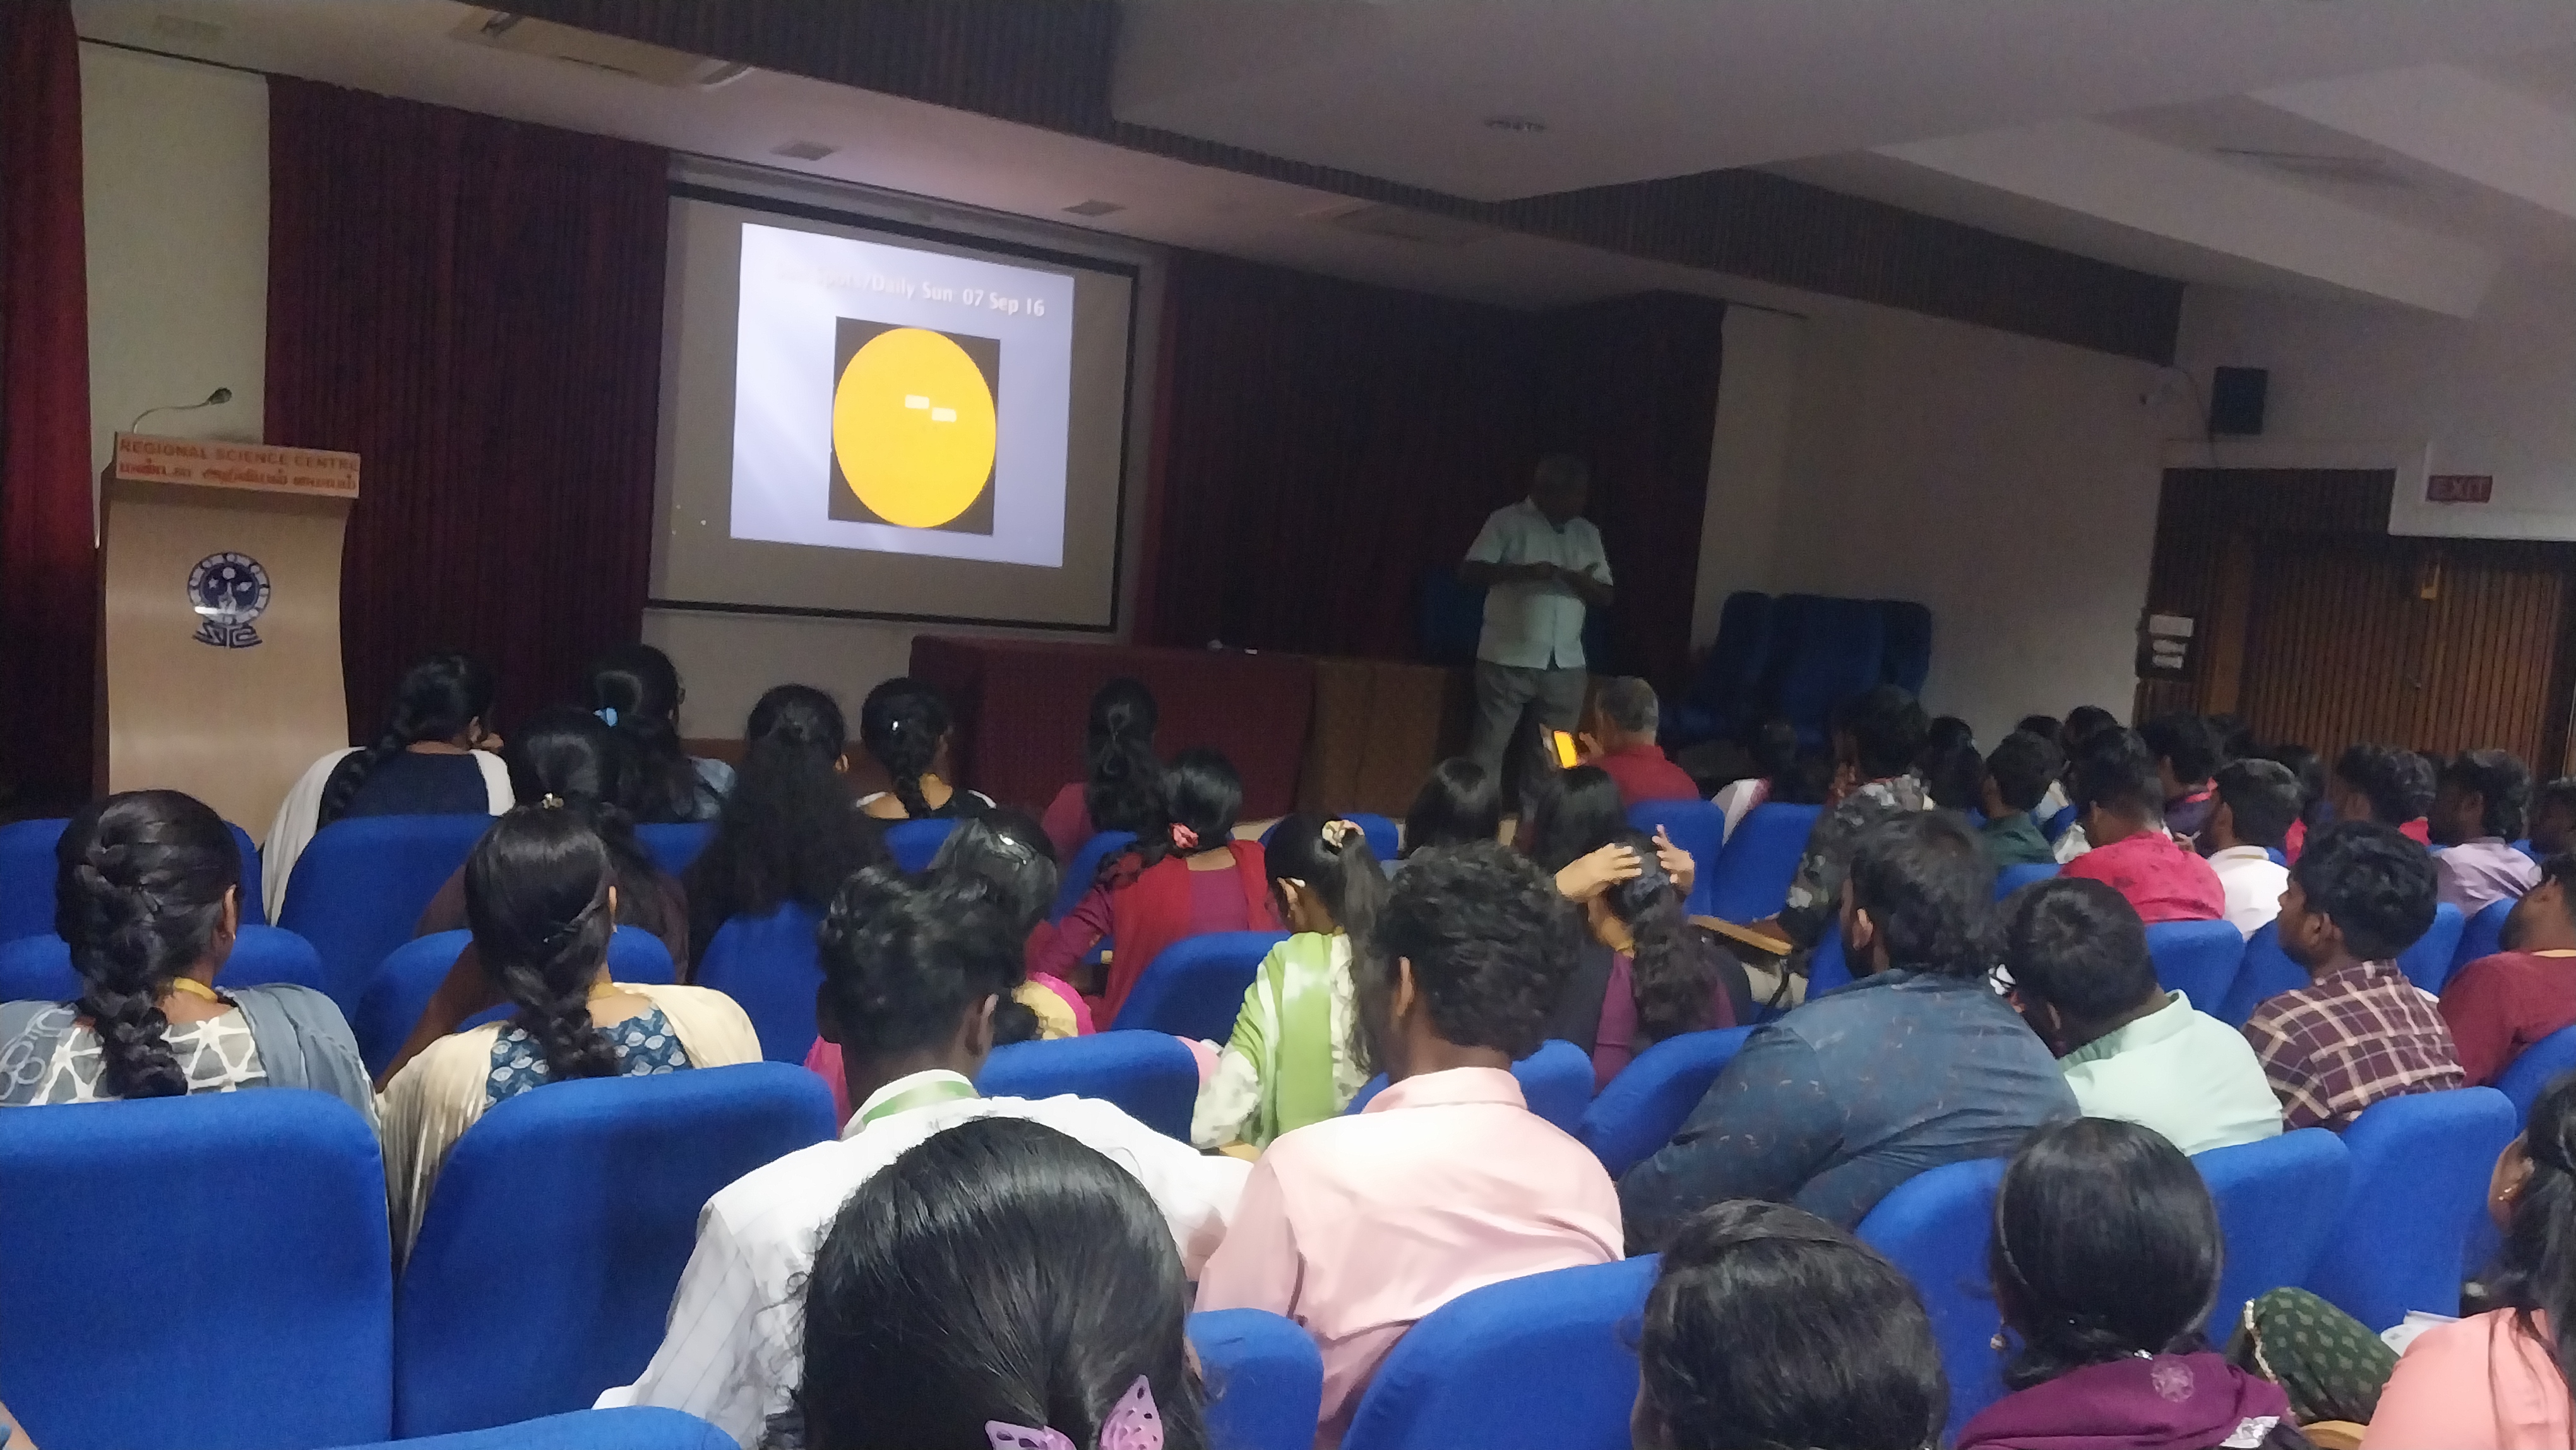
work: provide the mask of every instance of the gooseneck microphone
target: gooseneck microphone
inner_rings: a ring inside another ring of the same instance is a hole
[[[148,409],[137,416],[125,431],[134,432],[145,418],[162,411],[186,411],[228,403],[233,395],[230,387],[218,387],[200,402],[182,405],[163,405]]]

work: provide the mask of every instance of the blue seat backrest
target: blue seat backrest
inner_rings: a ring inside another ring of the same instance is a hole
[[[1707,800],[1691,799],[1640,802],[1627,808],[1626,817],[1630,826],[1651,836],[1660,826],[1671,842],[1692,857],[1695,879],[1685,907],[1688,914],[1714,915],[1716,867],[1726,841],[1724,811]]]
[[[311,945],[295,934],[279,928],[244,925],[240,930],[232,953],[217,976],[217,985],[230,988],[283,984],[322,989],[322,966]],[[0,942],[0,1001],[27,1000],[69,1001],[78,997],[83,989],[71,962],[68,944],[50,933]]]
[[[65,818],[38,818],[0,825],[0,943],[25,936],[51,934],[55,925],[56,844],[69,821]],[[240,907],[243,925],[267,925],[262,891],[262,869],[258,846],[240,826],[227,823],[241,858]]]
[[[819,1078],[799,1067],[759,1063],[545,1085],[498,1102],[457,1141],[437,1179],[404,1271],[394,1317],[395,1429],[403,1437],[483,1428],[588,1407],[602,1391],[637,1378],[661,1340],[664,1322],[706,1200],[730,1182],[782,1155],[832,1138],[836,1124],[830,1093]]]
[[[1579,1118],[1574,1135],[1594,1152],[1614,1179],[1664,1146],[1692,1113],[1753,1031],[1749,1026],[1686,1033],[1654,1043],[1602,1087]]]
[[[1589,1055],[1573,1042],[1549,1038],[1534,1053],[1515,1062],[1511,1068],[1531,1112],[1574,1135],[1593,1099],[1594,1076]],[[1360,1113],[1389,1083],[1382,1072],[1372,1077],[1344,1110],[1346,1115]]]
[[[1188,1142],[1198,1086],[1197,1058],[1180,1040],[1161,1032],[1109,1031],[1089,1036],[1012,1044],[992,1050],[976,1080],[984,1096],[1039,1099],[1066,1094],[1109,1101],[1147,1125],[1182,1142]]]
[[[2045,880],[2053,879],[2061,869],[2056,863],[2046,864],[2017,864],[2001,868],[1998,872],[1994,889],[1994,900],[2001,903],[2023,887]]]
[[[2424,990],[2439,995],[2456,964],[2456,953],[2466,926],[2466,917],[2456,905],[2445,902],[2438,904],[2433,924],[2421,938],[2398,957],[2397,965],[2410,981]]]
[[[432,998],[471,939],[471,931],[460,929],[418,937],[391,952],[373,976],[350,1023],[369,1074],[381,1074],[406,1042]],[[618,926],[611,937],[609,957],[612,977],[619,982],[668,985],[675,977],[669,949],[653,934],[631,926]],[[476,1025],[494,1015],[508,1016],[516,1009],[505,1007],[471,1018],[465,1025]]]
[[[1175,941],[1150,962],[1131,990],[1112,1026],[1117,1029],[1157,1031],[1224,1044],[1230,1039],[1246,993],[1268,951],[1287,939],[1287,933],[1246,931],[1203,934]]]
[[[1747,813],[1725,840],[1714,869],[1707,873],[1707,914],[1740,925],[1773,916],[1783,908],[1806,842],[1822,812],[1821,807],[1767,802]]]
[[[1829,924],[1821,940],[1809,959],[1809,973],[1806,1000],[1813,1000],[1851,984],[1854,979],[1846,955],[1846,947],[1838,925]]]
[[[2453,952],[2452,974],[2472,962],[2503,951],[2502,940],[2505,921],[2517,900],[2508,898],[2491,903],[2466,919],[2458,944]]]
[[[2262,1003],[2281,993],[2310,985],[2311,978],[2279,948],[2277,922],[2267,923],[2246,940],[2238,975],[2216,1015],[2232,1026],[2242,1027]]]
[[[1049,921],[1060,921],[1076,907],[1096,882],[1103,861],[1132,844],[1135,838],[1133,832],[1113,831],[1097,833],[1080,848],[1061,874],[1058,893],[1049,913]]]
[[[2078,807],[2069,804],[2040,823],[2043,837],[2053,845],[2076,824],[2080,814]]]
[[[631,1406],[604,1410],[583,1410],[495,1428],[353,1447],[344,1450],[736,1450],[735,1440],[699,1417],[668,1408]]]
[[[1226,1450],[1307,1450],[1312,1445],[1321,1407],[1322,1363],[1313,1338],[1297,1324],[1276,1314],[1251,1308],[1194,1313],[1187,1320],[1187,1335],[1200,1360],[1210,1443]]]
[[[1760,685],[1768,658],[1773,601],[1767,594],[1741,590],[1725,600],[1715,636],[1682,701],[1662,733],[1667,745],[1679,747],[1714,738],[1734,738],[1753,722],[1758,711]]]
[[[2494,1088],[2467,1088],[2389,1098],[2367,1108],[2342,1134],[2352,1160],[2352,1191],[2306,1286],[2378,1333],[2416,1309],[2457,1314],[2463,1250],[2474,1221],[2485,1212],[2494,1161],[2520,1128],[2510,1101]]]
[[[1951,1387],[1947,1438],[1954,1438],[1966,1421],[2004,1395],[1998,1357],[1990,1342],[2002,1326],[1986,1270],[1995,1196],[2005,1168],[2004,1159],[1981,1159],[1936,1167],[1898,1186],[1872,1209],[1857,1228],[1857,1236],[1878,1250],[1910,1277],[1922,1297]]]
[[[816,937],[819,914],[801,903],[787,902],[765,915],[732,917],[716,932],[695,972],[695,984],[725,993],[744,1009],[760,1039],[764,1057],[771,1062],[802,1064],[817,1037],[814,996],[821,983]]]
[[[1790,720],[1806,743],[1822,743],[1831,712],[1839,704],[1883,683],[1886,618],[1873,601],[1787,594],[1775,604],[1766,692],[1779,714]]]
[[[1557,1270],[1473,1288],[1419,1320],[1386,1357],[1361,1395],[1343,1450],[1456,1450],[1460,1447],[1544,1446],[1549,1450],[1627,1450],[1639,1372],[1627,1332],[1641,1314],[1660,1261],[1654,1255],[1605,1264]]]
[[[2193,1159],[2212,1195],[2225,1240],[2224,1268],[2208,1335],[2223,1345],[2246,1302],[2270,1290],[2306,1283],[2348,1198],[2352,1173],[2351,1155],[2339,1137],[2323,1128],[2309,1128],[2252,1143],[2206,1151]]]
[[[2550,1034],[2528,1048],[2510,1064],[2494,1084],[2512,1103],[2517,1123],[2526,1122],[2538,1096],[2561,1075],[2576,1068],[2576,1027],[2569,1027]]]
[[[660,870],[675,877],[683,875],[712,839],[715,828],[714,822],[638,824],[635,829],[638,840]]]
[[[424,909],[491,824],[491,817],[475,815],[360,816],[336,821],[318,832],[295,862],[278,924],[307,937],[322,957],[328,993],[346,1014],[354,1011],[375,968],[410,936]]]
[[[185,1445],[195,1450],[267,1450],[384,1440],[392,1431],[391,1328],[393,1310],[383,1168],[373,1130],[349,1105],[326,1093],[278,1090],[0,1111],[0,1296],[9,1328],[0,1334],[0,1378],[11,1410],[50,1443],[68,1446]]]
[[[916,821],[908,820],[891,825],[885,830],[885,842],[899,868],[905,872],[918,873],[926,870],[957,824],[954,819],[934,818]]]
[[[1882,614],[1884,640],[1881,681],[1898,686],[1919,695],[1928,676],[1933,644],[1933,618],[1928,606],[1908,601],[1880,600],[1871,602]]]
[[[2195,1009],[2213,1014],[2222,1008],[2235,982],[2245,955],[2245,939],[2233,924],[2223,920],[2160,922],[2146,927],[2146,941],[2161,987],[2182,991]]]

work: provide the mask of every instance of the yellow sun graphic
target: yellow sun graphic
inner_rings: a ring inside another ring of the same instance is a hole
[[[919,328],[899,328],[879,334],[853,354],[836,387],[833,410],[833,448],[840,470],[860,500],[880,517],[896,525],[926,529],[950,522],[972,505],[992,473],[996,443],[995,402],[981,371],[964,350],[946,336]]]

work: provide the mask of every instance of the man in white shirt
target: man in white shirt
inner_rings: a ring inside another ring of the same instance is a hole
[[[822,1036],[841,1045],[849,1098],[859,1106],[837,1141],[800,1150],[746,1175],[714,1195],[701,1214],[696,1245],[678,1287],[662,1344],[636,1383],[604,1392],[598,1406],[659,1405],[705,1417],[749,1450],[761,1441],[770,1416],[789,1410],[800,1372],[803,1282],[820,1241],[847,1197],[868,1178],[932,1134],[973,1118],[1003,1114],[1043,1123],[1099,1151],[1136,1176],[1161,1207],[1193,1279],[1221,1241],[1252,1165],[1232,1158],[1203,1155],[1104,1102],[1068,1096],[1039,1100],[979,1097],[971,1083],[992,1045],[991,1014],[1023,974],[1022,949],[1000,910],[970,883],[940,880],[921,888],[872,869],[845,886],[820,934],[825,986],[819,1004]]]
[[[2241,760],[2223,767],[2214,777],[2217,799],[2199,838],[2199,845],[2225,890],[2225,918],[2247,938],[2277,917],[2288,882],[2288,870],[2272,858],[2271,851],[2281,848],[2301,811],[2304,796],[2296,776],[2286,767],[2268,760]]]
[[[1572,732],[1579,722],[1588,672],[1581,636],[1588,608],[1607,608],[1612,601],[1612,576],[1597,528],[1581,515],[1588,499],[1588,466],[1577,457],[1556,454],[1539,463],[1529,497],[1490,514],[1458,570],[1462,582],[1487,589],[1474,678],[1476,709],[1468,754],[1497,774],[1523,712],[1535,701],[1544,727]]]

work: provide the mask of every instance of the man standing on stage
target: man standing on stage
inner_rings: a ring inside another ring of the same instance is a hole
[[[1587,608],[1607,608],[1612,598],[1612,577],[1597,528],[1581,516],[1588,498],[1588,465],[1572,455],[1554,455],[1539,462],[1529,497],[1490,514],[1460,568],[1461,581],[1488,589],[1474,675],[1475,713],[1469,755],[1499,775],[1505,753],[1525,709],[1534,701],[1544,727],[1573,731],[1584,701],[1587,671],[1581,636]]]

